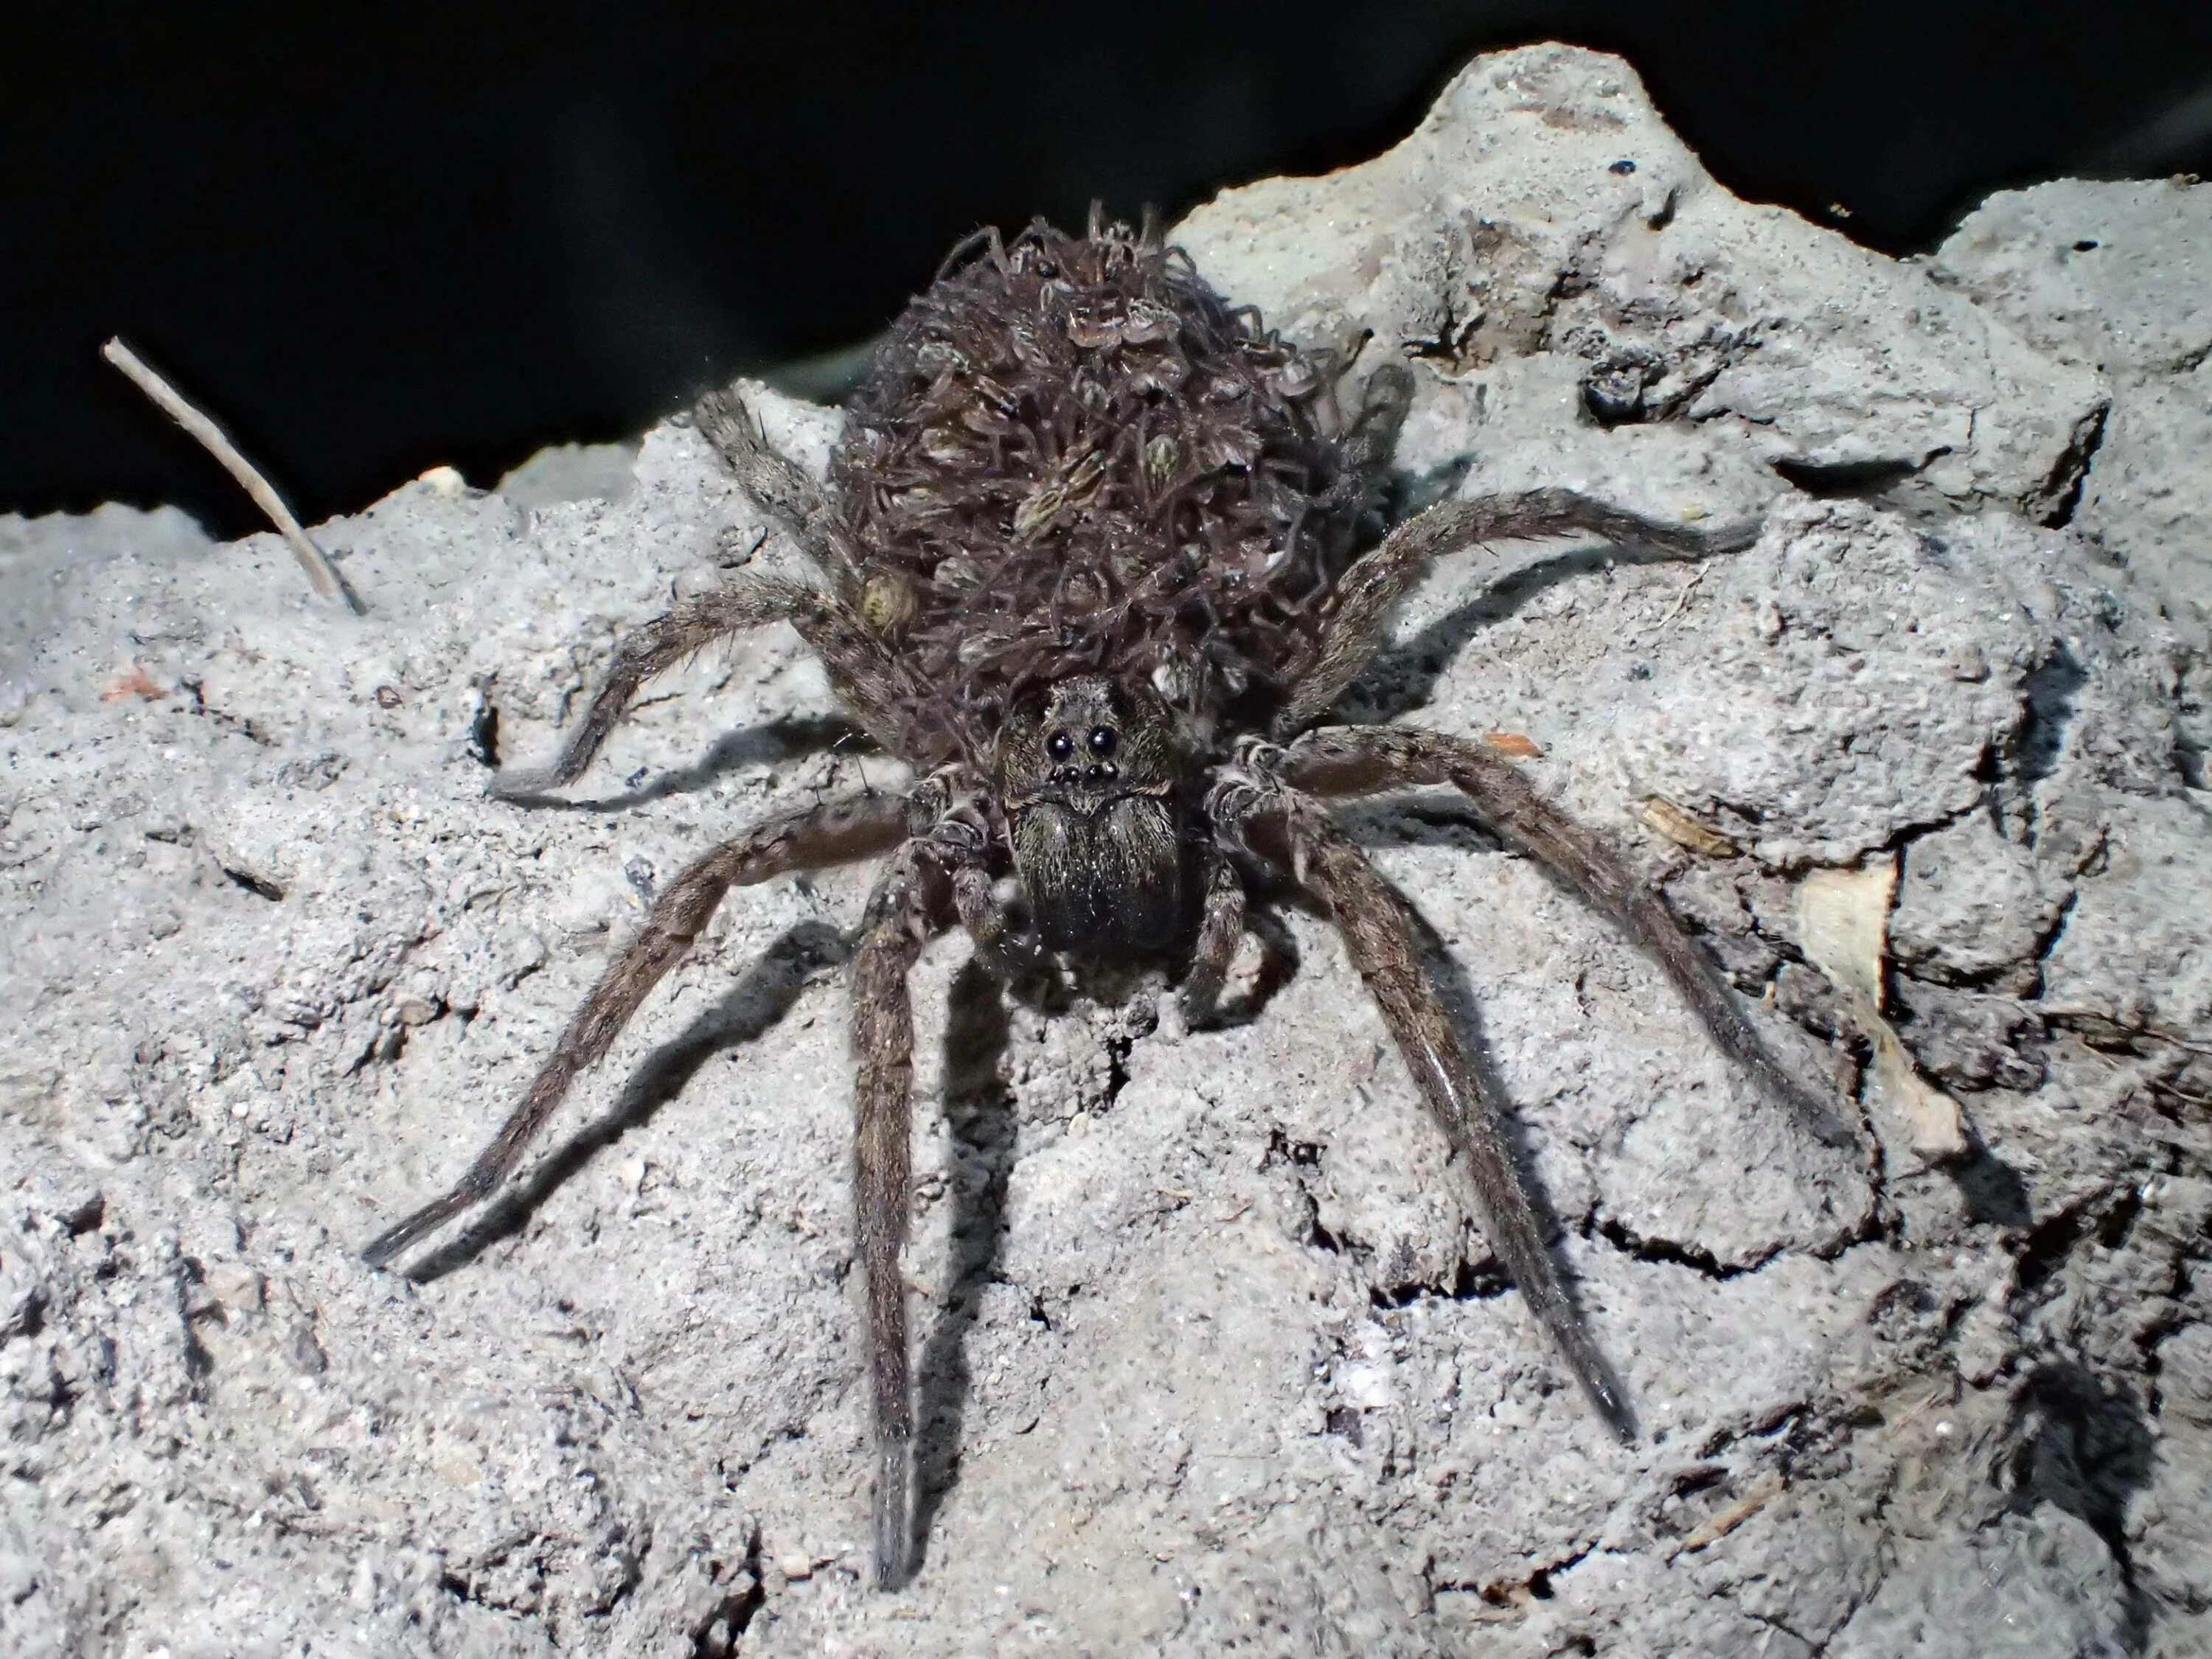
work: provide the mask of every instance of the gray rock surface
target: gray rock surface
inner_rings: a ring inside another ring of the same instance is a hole
[[[1969,216],[1932,258],[1929,272],[2008,322],[2056,359],[2100,370],[2114,387],[2112,406],[2080,506],[2078,526],[2156,595],[2199,654],[2212,640],[2212,488],[2204,460],[2212,444],[2212,188],[2191,179],[2106,183],[2068,179],[1995,195]]]
[[[623,481],[596,453],[550,462],[495,494],[420,481],[318,532],[371,607],[362,620],[313,605],[274,536],[213,547],[163,516],[10,523],[0,540],[11,606],[33,617],[0,670],[0,1650],[33,1656],[1120,1653],[2178,1656],[2212,1651],[2212,1317],[2203,1263],[2212,1206],[2212,806],[2191,769],[2190,658],[2146,587],[2062,518],[2103,404],[2139,371],[2061,348],[2000,302],[1717,190],[1611,58],[1540,47],[1471,64],[1413,140],[1364,169],[1231,192],[1180,233],[1218,284],[1316,341],[1364,325],[1424,377],[1406,465],[1427,492],[1569,482],[1673,513],[1765,516],[1748,552],[1698,568],[1563,547],[1498,549],[1441,568],[1348,710],[1535,741],[1543,787],[1618,837],[1756,1001],[1766,1032],[1869,1125],[1862,1155],[1808,1144],[1730,1073],[1648,963],[1446,799],[1413,797],[1350,815],[1442,941],[1506,1089],[1598,1342],[1623,1370],[1643,1433],[1613,1444],[1501,1283],[1382,1028],[1324,925],[1284,917],[1295,971],[1240,963],[1241,1023],[1187,1034],[1151,982],[1054,1018],[1000,1002],[956,939],[930,949],[917,975],[923,1097],[912,1271],[933,1501],[921,1577],[893,1595],[864,1589],[865,1421],[850,1274],[843,955],[866,874],[837,871],[741,891],[568,1108],[514,1200],[430,1251],[420,1279],[364,1269],[357,1247],[474,1154],[658,886],[712,841],[770,809],[897,769],[846,743],[822,675],[781,629],[675,673],[646,698],[568,809],[487,800],[485,758],[541,757],[623,629],[784,543],[679,422],[650,432]],[[1795,888],[1809,868],[1898,860],[1889,1018],[1972,1130],[1968,1158],[1932,1165],[1891,1134],[1840,1001],[1798,949]],[[836,416],[769,398],[770,440],[818,469]],[[2098,299],[2104,327],[2156,337],[2161,261],[2204,258],[2202,241],[2136,262],[2140,328]],[[1702,856],[1646,827],[1655,794],[1728,836],[1739,856]]]
[[[32,657],[75,611],[75,586],[89,574],[125,554],[143,565],[187,563],[204,557],[213,543],[205,532],[181,509],[166,507],[148,513],[110,502],[82,515],[55,515],[35,519],[0,514],[0,590],[7,598],[0,611],[0,714],[21,706]]]

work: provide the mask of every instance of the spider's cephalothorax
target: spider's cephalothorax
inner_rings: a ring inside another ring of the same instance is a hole
[[[734,390],[704,398],[695,418],[746,491],[784,521],[817,574],[810,583],[742,575],[632,631],[551,769],[503,786],[521,795],[574,780],[646,680],[720,637],[773,620],[788,621],[823,661],[842,703],[870,738],[914,769],[903,796],[866,792],[776,816],[705,854],[663,891],[645,928],[602,977],[500,1133],[453,1189],[386,1231],[366,1253],[380,1263],[498,1187],[580,1071],[597,1060],[732,887],[830,864],[881,857],[854,950],[855,1218],[868,1325],[877,1577],[897,1583],[915,1559],[909,1347],[900,1257],[908,1209],[913,1030],[907,975],[926,938],[956,924],[1009,976],[1063,957],[1152,957],[1176,967],[1193,1018],[1205,1018],[1245,927],[1246,883],[1263,867],[1285,871],[1328,911],[1474,1192],[1490,1243],[1601,1412],[1626,1436],[1628,1408],[1565,1294],[1502,1128],[1502,1109],[1423,966],[1404,903],[1338,824],[1326,801],[1419,786],[1458,788],[1501,836],[1602,911],[1657,959],[1721,1048],[1815,1134],[1849,1138],[1825,1107],[1774,1061],[1718,971],[1602,838],[1576,823],[1486,744],[1425,730],[1319,725],[1380,645],[1393,610],[1437,556],[1489,540],[1582,533],[1685,558],[1741,548],[1749,526],[1698,534],[1557,489],[1445,502],[1375,538],[1381,472],[1413,384],[1399,363],[1370,374],[1348,420],[1337,412],[1341,363],[1303,354],[1214,295],[1176,249],[1095,218],[1081,239],[1036,226],[1009,243],[980,237],[900,319],[854,399],[827,492],[768,447]]]
[[[1182,916],[1184,848],[1179,799],[1188,763],[1164,705],[1143,683],[1122,684],[1103,674],[1068,676],[1019,696],[1000,732],[994,782],[1006,819],[1014,867],[1042,942],[1051,949],[1096,955],[1160,952],[1170,945]]]

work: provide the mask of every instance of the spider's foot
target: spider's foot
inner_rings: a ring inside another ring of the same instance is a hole
[[[913,1554],[913,1517],[909,1501],[910,1462],[908,1442],[902,1438],[885,1437],[879,1440],[873,1498],[873,1570],[875,1584],[879,1590],[902,1588],[911,1574]]]
[[[1585,1393],[1618,1441],[1624,1445],[1634,1445],[1638,1437],[1637,1423],[1622,1385],[1612,1368],[1583,1330],[1577,1325],[1559,1330],[1558,1334],[1570,1366]]]
[[[471,1188],[464,1188],[447,1194],[410,1214],[371,1241],[362,1251],[362,1261],[371,1267],[381,1268],[411,1245],[477,1200],[480,1194]]]

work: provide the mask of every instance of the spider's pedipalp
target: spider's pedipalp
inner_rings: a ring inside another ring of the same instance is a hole
[[[1424,1100],[1469,1176],[1491,1245],[1609,1428],[1625,1443],[1634,1438],[1634,1420],[1618,1379],[1588,1333],[1551,1259],[1528,1188],[1512,1158],[1504,1127],[1503,1108],[1462,1042],[1437,988],[1419,958],[1414,933],[1403,901],[1318,799],[1293,787],[1279,785],[1249,799],[1247,808],[1255,820],[1273,820],[1291,852],[1301,884],[1326,904],[1351,957],[1382,1014]]]
[[[1547,539],[1577,534],[1598,536],[1618,545],[1670,558],[1697,559],[1741,550],[1756,538],[1758,525],[1748,521],[1704,532],[1648,518],[1565,489],[1550,489],[1439,503],[1401,525],[1351,568],[1337,587],[1335,605],[1314,647],[1291,667],[1290,694],[1272,721],[1271,732],[1285,742],[1327,714],[1379,649],[1391,616],[1438,557],[1494,541]]]
[[[961,926],[972,941],[979,961],[1000,980],[1011,983],[1026,981],[1049,969],[1050,957],[1035,932],[1013,884],[1006,878],[994,879],[985,863],[965,864],[951,872],[952,901]]]
[[[505,1180],[579,1073],[601,1058],[653,988],[702,931],[731,886],[750,884],[787,872],[847,862],[883,852],[897,844],[904,830],[904,803],[890,795],[852,796],[773,817],[747,835],[724,843],[687,867],[663,892],[644,928],[601,976],[521,1101],[456,1186],[380,1235],[362,1253],[370,1266],[382,1266],[448,1219],[490,1194]]]
[[[1662,967],[1720,1048],[1809,1132],[1830,1146],[1855,1146],[1850,1130],[1771,1053],[1708,954],[1684,932],[1658,898],[1635,878],[1616,848],[1545,799],[1517,769],[1483,743],[1407,727],[1326,727],[1307,734],[1285,751],[1280,768],[1286,781],[1318,795],[1339,797],[1437,784],[1450,785],[1468,797],[1488,824],[1609,919]]]
[[[1243,882],[1231,861],[1219,850],[1209,848],[1204,857],[1205,883],[1199,927],[1189,967],[1180,990],[1187,1026],[1196,1030],[1212,1017],[1229,969],[1244,931],[1247,906]]]

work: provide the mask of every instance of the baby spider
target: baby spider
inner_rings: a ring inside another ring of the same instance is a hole
[[[1604,841],[1550,804],[1490,746],[1428,731],[1318,725],[1379,648],[1391,613],[1437,556],[1491,540],[1583,533],[1686,558],[1741,548],[1747,528],[1700,534],[1554,489],[1439,504],[1376,540],[1382,469],[1411,397],[1411,374],[1394,363],[1370,375],[1350,418],[1338,414],[1335,365],[1304,354],[1223,301],[1155,231],[1098,222],[1077,239],[1037,223],[1008,243],[989,232],[963,246],[898,320],[853,399],[826,492],[770,450],[733,393],[704,398],[696,422],[754,500],[785,521],[817,574],[811,584],[741,574],[630,633],[553,767],[507,790],[538,790],[578,778],[642,684],[732,632],[786,620],[820,658],[850,718],[916,780],[903,798],[866,793],[777,815],[703,855],[666,887],[642,931],[602,976],[507,1123],[453,1188],[375,1239],[366,1256],[381,1264],[498,1187],[582,1069],[598,1060],[733,886],[854,860],[881,858],[854,956],[851,1039],[857,1066],[854,1182],[872,1402],[874,1574],[885,1585],[903,1581],[915,1552],[908,1334],[900,1260],[909,1208],[913,1033],[908,975],[925,940],[957,923],[1004,976],[1065,957],[1171,962],[1193,1018],[1206,1016],[1244,929],[1247,882],[1282,867],[1330,913],[1474,1194],[1492,1246],[1599,1412],[1626,1437],[1628,1407],[1564,1291],[1486,1085],[1420,962],[1407,908],[1323,803],[1419,785],[1457,787],[1496,831],[1609,917],[1662,964],[1718,1045],[1814,1133],[1840,1142],[1847,1133],[1771,1055],[1714,966]]]

